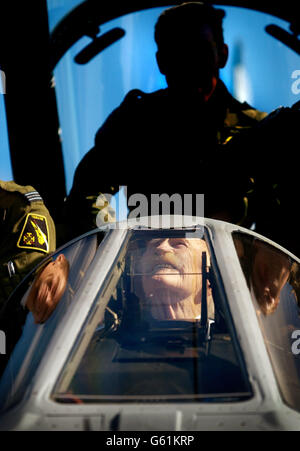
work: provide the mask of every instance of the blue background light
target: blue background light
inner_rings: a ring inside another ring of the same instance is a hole
[[[156,48],[153,35],[154,25],[159,14],[165,8],[156,8],[122,17],[100,27],[102,34],[116,26],[126,29],[126,36],[100,54],[85,66],[77,65],[74,61],[75,55],[90,42],[90,38],[83,38],[71,48],[58,64],[55,70],[56,91],[66,174],[67,193],[72,185],[75,168],[85,153],[93,146],[95,133],[112,110],[119,105],[128,91],[136,88],[149,92],[166,86],[164,78],[159,72],[155,60]],[[281,105],[290,106],[299,99],[292,90],[292,86],[295,81],[291,74],[300,67],[299,57],[293,52],[267,34],[264,29],[266,25],[273,23],[288,29],[287,24],[283,21],[265,14],[241,8],[225,7],[226,15],[224,22],[224,35],[230,49],[230,56],[226,68],[221,71],[221,77],[231,93],[241,100],[246,100],[257,109],[268,112]],[[0,95],[0,115],[1,119],[0,136],[1,147],[0,168],[0,178],[7,180],[12,178],[9,155],[4,106],[4,95]],[[50,31],[71,10],[82,2],[78,0],[48,0],[49,20]]]

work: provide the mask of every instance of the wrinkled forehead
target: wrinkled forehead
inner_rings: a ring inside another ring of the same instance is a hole
[[[149,244],[152,245],[158,244],[164,240],[168,240],[173,242],[177,242],[182,241],[188,243],[200,244],[201,243],[205,244],[206,239],[204,227],[196,227],[198,228],[186,229],[170,229],[138,230],[133,232],[130,238],[129,243],[129,249],[143,248],[146,249]]]
[[[135,260],[139,259],[150,258],[156,255],[160,251],[170,252],[176,255],[187,255],[195,257],[197,260],[201,260],[202,254],[204,251],[207,255],[207,261],[209,261],[207,244],[204,238],[188,238],[179,236],[175,237],[169,236],[171,237],[158,237],[146,239],[142,239],[134,240],[131,244],[129,252],[129,257],[134,258]]]
[[[171,248],[172,247],[185,246],[189,248],[193,248],[197,249],[201,248],[206,249],[206,243],[204,239],[196,238],[174,237],[171,237],[167,238],[154,238],[150,240],[145,244],[146,248],[146,249],[160,247],[163,243],[167,242]]]

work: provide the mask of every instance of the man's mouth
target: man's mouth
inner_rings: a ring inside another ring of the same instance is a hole
[[[151,273],[152,275],[159,274],[167,273],[170,274],[174,273],[178,274],[179,272],[178,268],[177,268],[171,264],[167,263],[159,263],[154,266]]]

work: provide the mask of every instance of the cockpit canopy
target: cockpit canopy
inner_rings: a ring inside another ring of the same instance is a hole
[[[44,377],[52,370],[50,398],[58,404],[169,402],[239,402],[253,397],[253,389],[245,359],[248,322],[257,320],[257,335],[260,329],[284,402],[296,409],[300,409],[299,363],[296,332],[300,330],[299,311],[299,262],[289,253],[254,233],[238,227],[212,220],[200,220],[198,225],[169,228],[159,228],[136,225],[122,229],[112,225],[111,230],[98,230],[89,233],[58,250],[48,261],[54,261],[62,254],[69,263],[70,269],[65,292],[52,316],[41,326],[34,325],[32,315],[28,314],[21,336],[9,361],[0,385],[0,402],[5,408],[21,400],[29,384],[36,376],[38,368],[50,366]],[[38,271],[34,271],[19,287],[13,295],[14,302],[25,304],[32,282]],[[239,314],[245,310],[247,318]]]

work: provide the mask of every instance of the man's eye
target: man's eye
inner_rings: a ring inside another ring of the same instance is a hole
[[[157,247],[161,244],[163,240],[161,239],[153,239],[149,242],[149,246],[156,248]]]
[[[181,240],[174,240],[172,244],[175,247],[183,247],[181,246],[187,247],[187,241],[183,239],[179,239]]]

